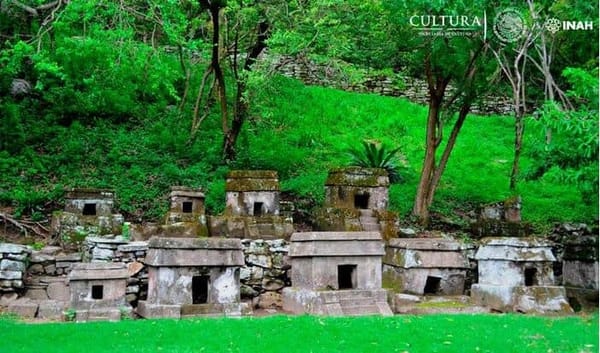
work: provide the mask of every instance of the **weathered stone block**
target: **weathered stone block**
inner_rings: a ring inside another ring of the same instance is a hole
[[[25,265],[23,262],[19,261],[9,260],[5,259],[0,261],[0,271],[13,271],[24,272],[26,269]]]
[[[65,282],[57,282],[49,283],[46,291],[49,299],[63,302],[67,302],[70,297],[69,288]]]
[[[38,304],[27,300],[18,300],[8,305],[8,312],[16,314],[20,317],[28,319],[32,319],[36,316],[38,309]]]
[[[21,280],[23,277],[23,272],[19,271],[5,270],[1,270],[0,273],[0,280],[4,279],[5,280]]]
[[[51,300],[40,301],[39,305],[37,317],[41,319],[50,320],[61,320],[63,316],[63,312],[66,307],[66,303],[61,301]]]

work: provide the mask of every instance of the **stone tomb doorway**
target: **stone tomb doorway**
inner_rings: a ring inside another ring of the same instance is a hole
[[[525,286],[534,286],[538,285],[539,281],[538,280],[538,276],[537,269],[535,268],[525,268],[524,270],[524,274]]]
[[[209,281],[209,276],[202,275],[200,276],[192,276],[192,304],[204,304],[208,303]]]
[[[82,215],[87,216],[93,216],[97,215],[97,212],[96,203],[85,203],[82,211]]]
[[[356,273],[357,265],[349,264],[343,265],[338,265],[338,289],[342,290],[345,289],[356,289]]]
[[[360,194],[355,194],[354,197],[354,204],[355,208],[360,209],[368,209],[370,196],[369,193],[362,193]]]
[[[432,276],[428,276],[426,280],[426,281],[423,293],[426,295],[437,295],[441,294],[440,285],[441,282],[441,278],[439,277]]]
[[[262,216],[263,214],[263,207],[264,203],[262,202],[254,202],[253,205],[253,216]]]

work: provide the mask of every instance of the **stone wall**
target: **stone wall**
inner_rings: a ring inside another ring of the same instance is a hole
[[[281,292],[284,287],[292,285],[290,279],[288,272],[291,267],[289,263],[288,255],[289,249],[289,242],[282,239],[266,240],[256,239],[258,240],[244,239],[242,243],[245,259],[245,266],[241,268],[240,276],[242,300],[251,300],[253,307],[257,307],[263,309],[267,309],[277,307],[281,307]]]
[[[4,244],[0,244],[0,294],[3,292],[12,292],[20,290],[24,288],[24,282],[25,274],[30,255],[32,251],[30,247],[19,245],[3,243]]]
[[[316,85],[336,88],[354,92],[371,93],[387,96],[404,97],[414,102],[422,104],[428,104],[428,92],[427,83],[421,79],[398,75],[391,77],[377,74],[373,75],[365,74],[365,78],[359,82],[353,82],[344,75],[343,70],[324,64],[317,64],[307,59],[288,56],[272,58],[275,70],[286,76],[298,79],[309,85]],[[472,107],[472,113],[485,115],[490,114],[512,114],[512,103],[508,97],[486,96]],[[455,89],[450,85],[448,90],[451,94]]]

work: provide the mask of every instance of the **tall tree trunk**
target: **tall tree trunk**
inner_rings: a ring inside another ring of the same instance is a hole
[[[236,159],[236,151],[235,147],[238,137],[241,132],[244,123],[247,119],[248,115],[248,103],[244,98],[244,93],[246,90],[246,81],[239,77],[237,70],[237,63],[234,63],[234,73],[237,82],[235,102],[232,120],[231,127],[224,136],[223,145],[223,157],[226,162],[230,162]],[[250,71],[253,65],[262,51],[267,47],[267,40],[269,36],[269,24],[265,21],[261,21],[257,27],[257,35],[255,44],[250,49],[246,60],[243,67],[243,71]],[[237,38],[236,40],[236,54],[237,56]]]
[[[520,158],[522,146],[522,141],[524,129],[523,116],[523,112],[518,112],[515,117],[515,134],[514,155],[511,173],[510,178],[510,190],[515,192],[519,174],[519,168]]]

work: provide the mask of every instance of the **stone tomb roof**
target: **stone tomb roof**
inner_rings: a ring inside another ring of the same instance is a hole
[[[475,260],[488,260],[526,262],[552,262],[557,260],[552,252],[552,243],[543,239],[529,238],[484,238],[475,256]]]
[[[180,197],[200,198],[204,199],[205,198],[205,194],[199,189],[181,186],[172,186],[171,189],[170,196],[171,198],[179,196]]]
[[[240,239],[234,238],[175,238],[153,237],[148,242],[148,251],[145,260],[146,265],[158,267],[189,267],[212,266],[243,266],[245,263]]]
[[[69,281],[82,280],[101,280],[120,279],[124,279],[129,277],[127,266],[123,263],[74,263],[68,277]]]
[[[226,185],[226,192],[264,191],[275,192],[280,190],[277,171],[265,170],[232,170],[227,174]]]
[[[289,255],[291,257],[316,257],[339,256],[381,256],[385,254],[383,243],[379,232],[303,232],[292,234]]]
[[[366,187],[389,187],[389,178],[386,169],[376,168],[347,167],[345,168],[339,168],[330,170],[324,186],[343,186]]]
[[[114,190],[110,189],[92,188],[73,188],[65,192],[64,199],[77,199],[88,200],[86,199],[101,200],[106,199],[110,200],[114,199]]]
[[[469,268],[468,260],[462,251],[472,249],[473,246],[448,239],[434,238],[427,239],[423,238],[415,239],[396,238],[389,240],[384,259],[384,263],[394,266],[405,268]]]

